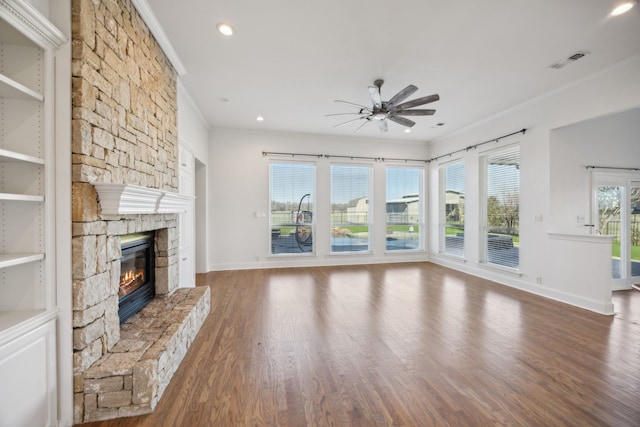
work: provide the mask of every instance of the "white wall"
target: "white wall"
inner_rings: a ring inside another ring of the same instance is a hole
[[[636,166],[638,161],[638,142],[633,143],[633,134],[638,135],[637,129],[613,132],[601,132],[609,137],[605,145],[597,135],[591,125],[572,130],[569,126],[594,118],[637,108],[640,104],[640,57],[634,57],[616,66],[543,97],[535,99],[458,133],[435,142],[431,147],[433,157],[525,128],[529,129],[524,136],[518,136],[465,153],[464,157],[468,165],[466,180],[467,229],[465,245],[469,248],[465,262],[458,262],[433,253],[437,250],[437,161],[430,165],[430,242],[431,260],[512,286],[603,313],[611,313],[610,284],[593,279],[603,277],[604,269],[610,275],[610,261],[606,256],[598,263],[591,262],[586,265],[579,260],[591,259],[593,244],[589,242],[572,244],[573,251],[584,251],[584,257],[576,256],[566,257],[562,250],[567,246],[549,238],[548,230],[571,234],[585,234],[584,227],[579,229],[576,224],[576,214],[589,211],[589,183],[584,163],[607,163],[611,166],[629,166],[629,160]],[[479,212],[478,187],[479,174],[478,159],[481,150],[503,146],[515,142],[520,143],[521,151],[520,237],[521,243],[519,272],[515,274],[489,268],[478,263],[479,233],[473,214]],[[534,223],[534,215],[542,215],[543,221]],[[567,271],[572,272],[573,282],[566,281]],[[607,156],[603,155],[605,146],[611,150]],[[566,262],[560,264],[556,260],[566,258]],[[601,292],[604,286],[609,292]]]
[[[178,136],[180,144],[188,148],[200,162],[206,164],[208,159],[209,141],[209,126],[199,110],[186,90],[178,79]]]
[[[551,187],[551,203],[554,208],[550,215],[556,228],[568,230],[574,228],[576,232],[589,233],[589,229],[577,223],[577,216],[584,216],[586,225],[594,223],[590,185],[592,172],[587,170],[585,166],[610,166],[640,168],[640,107],[626,111],[600,117],[557,129],[551,132],[551,152],[550,167],[551,181],[563,184]]]
[[[350,160],[303,158],[317,161],[316,182],[317,194],[314,200],[318,207],[316,214],[316,236],[327,236],[327,239],[316,238],[316,256],[282,256],[270,257],[270,233],[268,218],[256,218],[256,212],[269,213],[269,161],[274,157],[263,157],[262,152],[306,153],[372,157],[385,157],[419,159],[427,158],[426,144],[351,138],[343,138],[287,133],[260,132],[225,129],[214,129],[210,136],[209,166],[211,171],[209,196],[211,210],[208,239],[212,242],[208,268],[212,270],[372,263],[426,260],[426,252],[384,254],[385,222],[378,222],[374,231],[373,254],[352,254],[328,255],[330,228],[328,219],[329,193],[328,165],[333,162]],[[367,162],[373,165],[374,175],[374,215],[385,216],[384,170],[388,162]],[[322,210],[323,205],[327,207],[326,212]]]

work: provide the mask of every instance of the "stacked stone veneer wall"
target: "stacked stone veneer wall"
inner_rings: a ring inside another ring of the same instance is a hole
[[[100,383],[105,393],[112,392],[111,385],[96,382],[97,365],[104,366],[105,360],[115,361],[111,354],[128,351],[125,344],[119,345],[122,336],[118,315],[118,292],[120,272],[120,235],[155,230],[156,294],[170,297],[178,287],[178,214],[138,215],[102,215],[94,182],[129,184],[171,191],[178,191],[176,72],[129,0],[72,0],[72,213],[74,384],[75,422],[80,422],[150,411],[160,397],[156,394],[138,391],[139,395],[154,396],[148,400],[134,402],[133,393],[135,377],[125,377],[118,395],[99,394]],[[174,342],[175,346],[166,346],[162,356],[181,360],[182,354],[172,355],[173,349],[182,347]],[[153,387],[160,389],[164,379]],[[190,343],[193,337],[180,340]],[[103,368],[98,375],[106,375]]]

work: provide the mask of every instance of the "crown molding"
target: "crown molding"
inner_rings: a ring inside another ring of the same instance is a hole
[[[44,49],[57,49],[67,41],[67,37],[43,15],[31,5],[22,0],[0,0],[0,17],[2,18],[35,43]]]
[[[162,28],[151,8],[146,0],[131,0],[134,6],[149,29],[167,57],[173,66],[176,72],[180,76],[185,75],[187,71],[173,47],[169,39]]]

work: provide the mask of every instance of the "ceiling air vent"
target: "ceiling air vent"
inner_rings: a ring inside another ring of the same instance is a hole
[[[585,51],[579,51],[565,58],[550,65],[549,68],[556,69],[560,69],[571,63],[576,61],[584,57],[590,53],[591,52]]]

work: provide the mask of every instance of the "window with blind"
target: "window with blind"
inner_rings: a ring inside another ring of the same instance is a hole
[[[464,237],[465,211],[464,207],[465,195],[465,173],[464,162],[460,161],[442,166],[440,170],[440,177],[443,189],[440,200],[441,230],[441,251],[447,254],[460,257],[464,257]]]
[[[484,171],[484,189],[483,248],[482,258],[484,262],[516,269],[519,267],[519,250],[520,246],[519,229],[520,151],[518,146],[513,146],[489,154],[483,157]]]
[[[417,168],[386,167],[386,250],[416,250],[421,248],[423,224],[422,203],[422,185],[423,169]]]
[[[315,165],[310,163],[278,163],[272,162],[269,166],[270,194],[270,206],[269,223],[271,234],[271,254],[297,254],[314,252],[314,213]]]
[[[368,166],[342,165],[331,165],[330,171],[331,183],[331,231],[330,244],[332,253],[343,252],[355,252],[370,251],[370,234],[372,217],[370,208],[371,180],[372,168]]]

